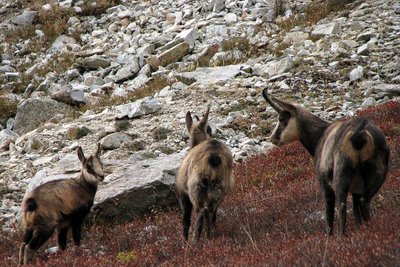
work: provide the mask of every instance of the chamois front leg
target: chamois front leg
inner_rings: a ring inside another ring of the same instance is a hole
[[[65,249],[67,245],[67,241],[68,227],[63,227],[65,228],[58,229],[58,245],[59,249],[64,250],[66,250]]]

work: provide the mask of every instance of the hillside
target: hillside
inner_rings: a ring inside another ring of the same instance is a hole
[[[303,147],[297,143],[274,149],[265,154],[254,156],[235,166],[236,187],[233,193],[226,198],[219,211],[216,227],[211,240],[202,239],[199,243],[185,242],[181,234],[181,212],[177,206],[166,210],[154,210],[150,213],[123,224],[105,224],[97,223],[86,225],[83,244],[81,248],[70,247],[64,252],[49,254],[41,249],[35,266],[85,266],[263,266],[397,266],[400,259],[400,233],[398,227],[400,216],[400,197],[398,189],[400,185],[400,101],[394,101],[361,111],[357,114],[371,119],[383,129],[391,148],[391,167],[387,181],[372,202],[372,218],[368,224],[356,230],[351,210],[349,212],[346,237],[339,237],[336,231],[333,236],[326,236],[325,231],[324,208],[310,157]],[[13,266],[17,260],[20,233],[0,237],[0,253],[4,266]],[[53,237],[44,247],[50,247],[57,243]]]

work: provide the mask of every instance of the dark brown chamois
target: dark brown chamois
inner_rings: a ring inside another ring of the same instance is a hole
[[[81,239],[81,230],[85,217],[89,213],[92,206],[97,189],[98,183],[104,179],[103,167],[100,158],[101,149],[99,144],[95,153],[88,158],[85,157],[80,146],[77,150],[78,157],[82,165],[82,169],[80,174],[77,178],[69,179],[56,180],[45,183],[26,193],[22,202],[22,217],[24,232],[23,243],[20,248],[19,259],[19,265],[26,264],[32,261],[34,254],[48,239],[56,229],[58,233],[58,245],[61,250],[65,250],[67,243],[67,234],[70,227],[72,231],[74,243],[79,247]]]
[[[298,140],[308,151],[312,155],[325,204],[326,212],[327,230],[329,234],[333,233],[334,210],[336,201],[339,207],[340,234],[345,234],[346,216],[346,206],[348,193],[352,193],[353,203],[353,211],[357,227],[370,218],[370,203],[372,198],[378,191],[386,179],[388,169],[390,152],[384,135],[378,127],[366,118],[358,117],[331,123],[323,120],[300,106],[282,101],[268,96],[266,88],[262,93],[266,101],[279,113],[279,121],[271,136],[272,143],[279,146]]]
[[[197,213],[197,217],[195,227],[194,240],[198,240],[201,234],[204,221],[206,225],[206,237],[210,238],[211,225],[215,225],[217,209],[224,197],[232,188],[234,184],[234,179],[232,175],[233,165],[233,160],[232,155],[228,147],[220,141],[211,138],[211,129],[208,125],[208,118],[210,107],[208,107],[205,115],[200,121],[197,117],[197,122],[193,122],[191,113],[187,111],[186,118],[186,123],[189,134],[190,142],[190,150],[183,160],[179,168],[176,180],[176,186],[179,200],[183,213],[183,237],[188,241],[189,230],[191,222],[191,216],[193,205]]]

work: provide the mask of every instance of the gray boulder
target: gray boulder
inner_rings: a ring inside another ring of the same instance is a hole
[[[148,160],[140,161],[127,161],[126,164],[117,169],[105,178],[104,184],[100,186],[96,195],[93,211],[89,217],[99,217],[102,219],[117,218],[132,219],[134,215],[150,210],[151,208],[170,205],[177,201],[173,188],[175,178],[176,170],[184,156],[183,152]]]
[[[175,75],[175,78],[188,85],[195,82],[202,84],[211,84],[216,83],[221,81],[221,82],[234,79],[238,75],[240,74],[242,69],[244,65],[229,65],[227,66],[223,66],[204,68],[197,68],[196,71],[190,72],[183,72]]]
[[[111,63],[109,59],[107,59],[97,56],[93,56],[85,58],[84,58],[82,63],[82,67],[89,70],[96,70],[100,68],[107,68]]]
[[[16,133],[21,135],[30,131],[34,130],[42,124],[48,121],[56,115],[61,114],[65,116],[70,116],[74,111],[71,107],[65,104],[56,101],[56,100],[44,98],[42,99],[28,99],[22,102],[17,108],[17,112],[15,120],[14,130]]]
[[[287,57],[277,61],[272,61],[267,63],[264,72],[268,77],[272,77],[273,76],[282,74],[292,69],[294,65],[293,58],[291,57]]]
[[[314,37],[321,37],[327,35],[335,34],[339,34],[341,31],[341,24],[334,22],[331,23],[316,25],[315,29],[312,31],[311,35]]]
[[[18,26],[28,26],[32,25],[33,22],[37,15],[37,11],[35,11],[25,10],[22,14],[14,17],[11,21],[12,23]]]
[[[118,132],[105,136],[103,139],[101,139],[100,143],[103,149],[108,150],[115,149],[121,146],[121,144],[131,141],[131,137],[126,134]]]
[[[147,97],[142,99],[141,99],[134,102],[122,105],[120,105],[115,107],[116,117],[117,119],[121,119],[126,117],[130,118],[134,118],[149,114],[156,112],[161,109],[162,106],[161,101],[155,98]]]

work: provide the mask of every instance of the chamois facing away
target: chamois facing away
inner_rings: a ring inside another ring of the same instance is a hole
[[[78,157],[82,165],[80,175],[76,178],[50,181],[39,186],[26,194],[22,202],[23,224],[24,232],[23,243],[20,248],[19,259],[19,265],[26,264],[32,261],[34,254],[48,239],[56,228],[58,235],[58,245],[61,250],[65,250],[67,243],[67,235],[69,228],[72,228],[72,232],[74,243],[79,247],[81,239],[81,228],[87,214],[89,213],[93,203],[99,181],[103,181],[104,177],[102,163],[100,159],[101,145],[98,144],[97,151],[88,158],[85,157],[80,146],[77,150]]]
[[[282,101],[268,96],[267,89],[263,89],[263,95],[266,100],[279,114],[279,121],[271,136],[272,143],[279,146],[298,140],[308,151],[312,155],[317,175],[325,204],[326,212],[327,230],[329,234],[333,234],[333,228],[335,201],[338,203],[340,234],[344,236],[346,221],[346,206],[348,193],[352,193],[353,205],[353,210],[356,226],[359,227],[363,221],[368,221],[370,217],[370,203],[372,198],[378,191],[386,179],[390,152],[384,135],[378,127],[366,118],[358,117],[331,123],[323,120],[300,106]]]
[[[191,216],[193,205],[197,214],[193,240],[197,241],[200,238],[204,221],[206,226],[206,237],[210,238],[211,227],[215,224],[217,209],[224,197],[232,188],[234,184],[234,179],[232,175],[233,163],[232,155],[228,147],[222,142],[211,138],[211,129],[208,125],[208,119],[210,108],[210,106],[201,120],[197,117],[197,121],[194,123],[189,110],[186,115],[186,125],[189,133],[190,145],[190,150],[183,160],[180,166],[177,174],[176,183],[177,192],[179,200],[183,213],[183,237],[188,241],[189,230],[191,222]]]

